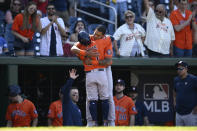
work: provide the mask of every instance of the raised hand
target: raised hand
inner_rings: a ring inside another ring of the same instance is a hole
[[[76,74],[77,69],[76,71],[76,69],[71,69],[70,71],[69,69],[70,77],[70,78],[75,79],[80,75]]]

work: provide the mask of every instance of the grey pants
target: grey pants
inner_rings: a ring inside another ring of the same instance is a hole
[[[192,114],[192,113],[185,115],[181,115],[177,113],[176,114],[176,126],[197,126],[197,114]]]

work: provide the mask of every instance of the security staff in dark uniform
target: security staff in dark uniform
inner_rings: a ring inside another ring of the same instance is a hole
[[[176,66],[178,76],[174,78],[174,103],[176,111],[176,126],[197,126],[197,77],[193,75],[188,73],[188,65],[186,62],[180,61],[174,65]]]

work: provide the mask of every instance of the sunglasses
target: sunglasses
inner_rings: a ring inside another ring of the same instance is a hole
[[[129,15],[131,16],[127,16],[125,17],[126,19],[133,18],[133,16]]]
[[[185,68],[178,67],[178,68],[176,69],[181,71],[185,69]]]
[[[162,14],[164,12],[157,10],[154,11],[160,14]]]
[[[47,8],[47,10],[55,10],[55,8]]]

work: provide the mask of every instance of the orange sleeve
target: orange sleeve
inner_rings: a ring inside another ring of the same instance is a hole
[[[137,112],[134,102],[130,99],[129,105],[129,109],[127,110],[129,110],[129,114],[132,115],[137,114]]]
[[[54,103],[52,103],[49,108],[48,114],[48,118],[54,118],[55,116],[55,107]]]
[[[37,110],[36,109],[33,103],[31,102],[29,102],[30,110],[30,114],[32,119],[39,117],[38,116]]]
[[[23,23],[23,15],[22,14],[18,14],[14,19],[12,26],[12,30],[18,32],[19,32],[20,29]]]
[[[78,42],[77,41],[76,45],[79,49],[84,50],[84,46],[82,45]],[[76,54],[79,59],[83,61],[85,58],[85,57],[79,54]]]
[[[6,120],[10,120],[11,121],[12,120],[11,115],[11,106],[9,105],[6,112]]]
[[[112,45],[111,38],[109,37],[107,37],[107,40],[106,45],[104,51],[105,49],[104,54],[105,52],[104,57],[107,58],[112,58],[113,54]]]
[[[173,27],[175,25],[179,25],[180,24],[177,18],[176,17],[176,10],[174,11],[172,11],[170,15],[170,19],[172,23]]]

